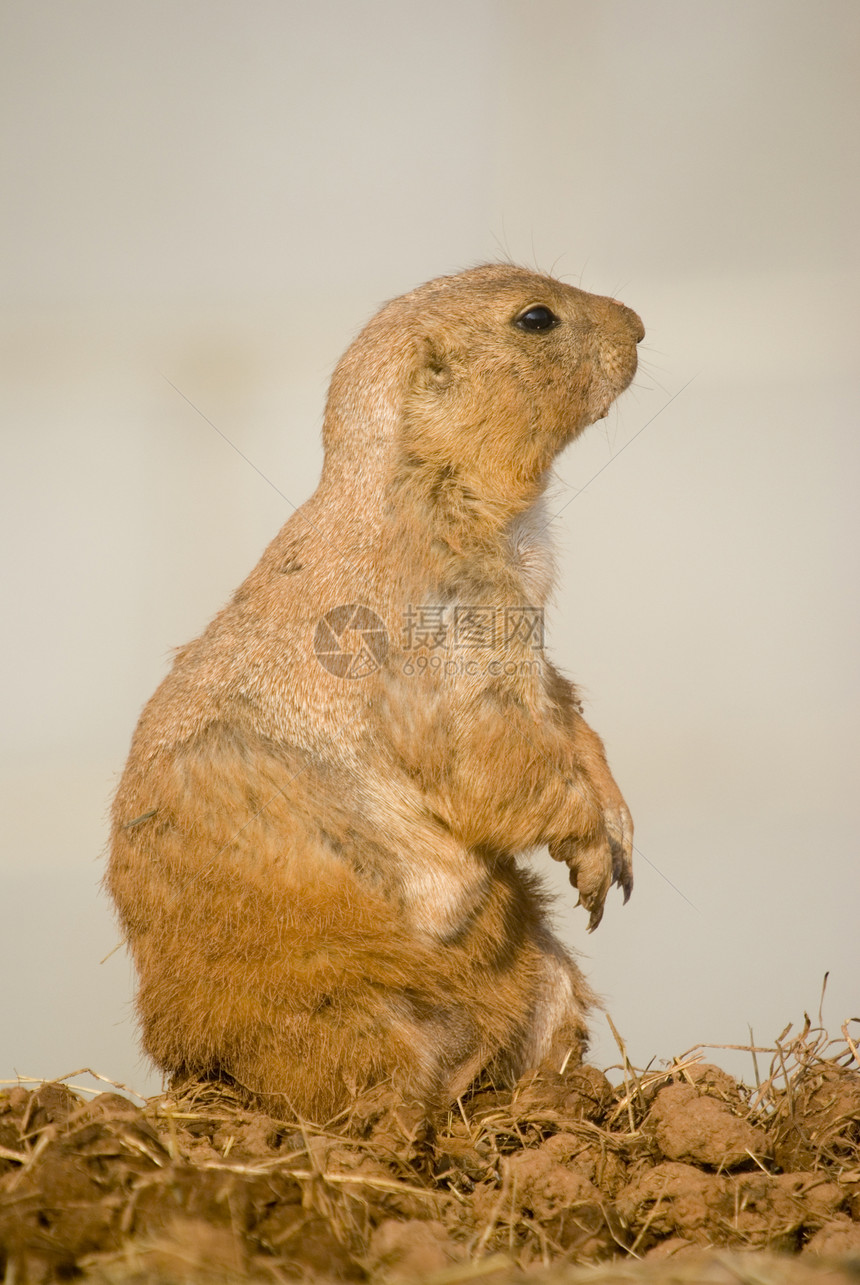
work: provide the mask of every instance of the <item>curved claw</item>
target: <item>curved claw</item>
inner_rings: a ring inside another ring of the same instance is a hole
[[[629,812],[623,804],[606,809],[604,815],[605,832],[598,841],[586,844],[578,841],[572,836],[550,843],[549,850],[554,859],[564,862],[569,868],[570,884],[579,891],[579,904],[589,912],[588,932],[593,932],[601,922],[606,895],[611,885],[616,884],[622,889],[624,902],[628,902],[633,886],[632,855],[633,824]]]
[[[581,891],[576,906],[582,906],[589,911],[589,920],[586,931],[590,933],[596,929],[602,919],[604,911],[605,893],[600,897],[590,896]],[[572,867],[569,872],[569,881],[573,887],[577,889],[577,881],[578,873]]]
[[[579,891],[579,902],[589,913],[588,932],[594,931],[601,919],[606,896],[612,882],[613,870],[613,858],[607,836],[603,836],[596,843],[584,844],[571,837],[550,844],[550,853],[556,859],[564,862],[569,868],[570,884]]]
[[[612,882],[622,888],[624,904],[629,900],[633,886],[632,852],[633,848],[633,825],[631,815],[623,803],[619,808],[609,809],[603,814],[612,853]]]

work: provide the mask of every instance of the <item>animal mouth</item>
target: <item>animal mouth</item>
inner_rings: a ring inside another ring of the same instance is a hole
[[[606,395],[597,402],[594,409],[587,422],[587,423],[592,424],[607,417],[609,410],[616,400],[619,394],[614,392]]]

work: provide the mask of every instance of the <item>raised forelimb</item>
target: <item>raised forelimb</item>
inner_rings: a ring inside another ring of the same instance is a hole
[[[606,894],[613,883],[621,886],[626,904],[632,891],[633,820],[609,767],[603,743],[581,714],[573,686],[554,671],[553,694],[558,707],[562,710],[571,742],[571,769],[569,778],[570,806],[553,819],[552,832],[546,836],[551,857],[568,865],[571,884],[579,891],[581,904],[590,912],[588,930],[593,931],[601,921]]]

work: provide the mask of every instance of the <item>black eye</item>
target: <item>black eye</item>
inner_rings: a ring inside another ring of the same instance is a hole
[[[547,307],[543,305],[535,305],[530,307],[516,318],[514,323],[518,328],[532,332],[546,331],[557,327],[560,323],[560,319]]]

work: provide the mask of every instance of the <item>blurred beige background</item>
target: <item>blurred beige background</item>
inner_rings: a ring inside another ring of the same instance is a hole
[[[202,629],[292,510],[314,489],[320,464],[319,427],[328,375],[350,337],[381,301],[433,275],[505,255],[635,306],[649,328],[636,387],[562,461],[556,495],[561,576],[550,636],[555,657],[581,684],[637,823],[637,888],[627,908],[614,893],[601,929],[589,939],[559,867],[538,859],[561,896],[557,915],[640,1065],[706,1042],[765,1041],[817,1009],[824,972],[831,971],[823,1017],[832,1030],[858,1012],[857,705],[858,110],[860,7],[852,0],[435,0],[172,0],[6,0],[0,9],[3,225],[2,294],[3,677],[0,1076],[61,1074],[86,1064],[146,1091],[160,1083],[135,1049],[131,968],[123,950],[99,964],[118,938],[99,886],[108,802],[139,711],[179,646]],[[595,1021],[595,1059],[605,1066],[617,1054],[604,1020]]]

